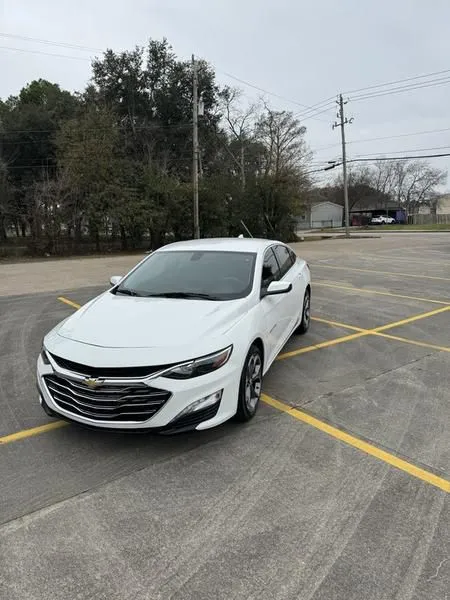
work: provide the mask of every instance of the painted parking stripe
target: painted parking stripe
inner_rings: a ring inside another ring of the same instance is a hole
[[[262,399],[265,403],[276,409],[286,413],[292,417],[317,429],[330,436],[386,463],[450,494],[450,481],[436,475],[390,453],[376,446],[331,425],[301,410],[284,403],[263,393]]]
[[[434,316],[445,312],[450,311],[450,306],[445,306],[438,309],[416,315],[372,329],[365,329],[349,325],[334,321],[329,321],[326,319],[314,317],[311,319],[345,329],[349,329],[356,332],[356,333],[347,336],[341,337],[314,345],[301,348],[278,355],[277,360],[282,360],[303,354],[311,351],[329,347],[366,336],[375,335],[420,346],[432,348],[438,350],[448,351],[447,347],[441,346],[436,346],[422,342],[417,341],[381,333],[387,330]]]
[[[396,336],[384,333],[374,332],[370,334],[388,339],[405,343],[438,351],[450,353],[450,347],[438,345],[430,343],[411,339],[400,336]]]
[[[424,313],[413,316],[391,323],[372,329],[370,330],[373,332],[381,332],[393,328],[408,324],[424,319],[446,312],[450,311],[450,306],[440,308]]]
[[[362,329],[354,326],[318,317],[312,317],[312,320],[344,329],[348,329],[352,331],[365,332],[371,335],[373,335],[396,341],[404,342],[409,344],[445,352],[450,352],[450,347],[433,344],[412,339],[380,332]]]
[[[418,315],[377,328],[370,330],[317,317],[313,317],[312,320],[335,326],[340,328],[353,330],[357,333],[339,337],[334,339],[305,347],[278,355],[277,360],[282,360],[317,350],[330,347],[369,335],[376,335],[389,339],[440,351],[450,352],[450,348],[413,340],[406,338],[381,333],[382,331],[424,318],[450,310],[450,305],[442,308]],[[64,297],[59,297],[58,300],[76,309],[80,309],[80,305]]]
[[[40,435],[66,426],[70,424],[65,421],[56,421],[40,426],[36,427],[19,431],[15,433],[0,437],[0,446],[19,441],[32,437]]]
[[[310,266],[314,268],[323,268],[341,270],[358,272],[379,274],[398,277],[405,277],[410,278],[425,279],[445,281],[450,281],[450,278],[441,277],[435,276],[423,275],[400,272],[381,271],[377,270],[358,268],[339,266],[320,263],[310,263]]]
[[[263,394],[262,398],[265,403],[277,409],[287,413],[291,416],[312,426],[331,436],[387,463],[411,475],[445,491],[450,493],[450,482],[436,475],[383,450],[375,446],[326,423],[298,409]],[[358,331],[356,333],[285,354],[290,356],[325,347],[367,335],[374,334],[379,330],[400,325],[436,314],[449,310],[449,306],[404,320],[389,324],[373,330],[367,330],[337,322],[319,318],[314,320],[332,325]],[[69,424],[64,421],[57,421],[47,424],[0,437],[0,445],[4,445],[22,440],[64,427]],[[57,298],[72,307],[78,309],[80,305],[64,297]],[[385,334],[380,334],[384,337],[388,337],[402,341],[411,341],[404,338],[399,338]]]
[[[431,303],[445,305],[450,305],[450,302],[441,300],[406,295],[372,289],[360,288],[349,285],[342,285],[337,283],[319,280],[315,280],[313,283],[313,288],[317,286],[321,287],[325,287],[345,290],[354,293],[362,293],[374,295],[378,295],[397,298],[406,299],[427,303]]]
[[[58,300],[67,305],[73,307],[71,308],[79,309],[81,305],[68,299],[64,297],[60,296],[59,298],[58,296]]]
[[[321,349],[330,347],[369,335],[369,333],[365,331],[356,333],[336,338],[326,341],[300,348],[295,350],[282,353],[277,356],[276,361],[283,360],[296,356]]]

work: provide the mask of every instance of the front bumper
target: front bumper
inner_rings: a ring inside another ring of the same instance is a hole
[[[216,426],[231,418],[236,413],[240,376],[240,367],[233,359],[216,371],[207,375],[186,380],[174,380],[162,377],[122,381],[122,383],[136,383],[170,392],[171,396],[159,410],[147,420],[142,421],[124,420],[111,420],[87,417],[76,413],[60,405],[49,388],[45,376],[56,376],[79,384],[83,378],[54,364],[45,364],[40,355],[37,365],[37,382],[41,405],[48,414],[92,428],[120,431],[151,431],[169,433],[196,429],[201,430]],[[194,402],[212,395],[222,390],[221,399],[210,405],[187,414],[180,414]],[[116,382],[105,380],[105,384]]]

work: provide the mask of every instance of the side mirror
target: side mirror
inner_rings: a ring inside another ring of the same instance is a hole
[[[113,287],[119,284],[123,277],[121,276],[112,276],[110,279],[110,283],[112,287]]]
[[[292,283],[279,281],[274,281],[269,284],[268,288],[264,291],[262,295],[263,297],[284,294],[289,293],[292,289]]]

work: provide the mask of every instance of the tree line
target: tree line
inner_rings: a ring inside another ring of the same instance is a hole
[[[431,166],[427,161],[414,159],[409,160],[394,160],[390,161],[376,160],[370,165],[362,164],[350,165],[348,175],[349,209],[357,209],[362,210],[375,205],[386,208],[395,204],[396,208],[403,208],[407,214],[416,214],[421,206],[427,206],[435,210],[440,195],[438,191],[440,187],[446,183],[447,175],[446,171]],[[312,191],[310,198],[311,202],[327,200],[340,203],[343,195],[343,185],[342,176],[338,175],[332,184]]]
[[[147,46],[119,53],[109,50],[93,61],[91,79],[83,91],[74,93],[61,89],[59,85],[42,79],[30,82],[16,95],[0,101],[0,240],[5,244],[14,239],[22,241],[33,254],[75,253],[87,250],[156,248],[174,239],[189,239],[193,234],[192,145],[192,64],[177,57],[167,40],[149,40]],[[328,186],[315,185],[310,162],[313,156],[306,142],[306,129],[291,112],[274,110],[265,102],[247,104],[238,89],[218,85],[212,65],[200,60],[198,75],[202,114],[199,120],[200,224],[202,237],[238,235],[243,232],[243,223],[255,236],[274,237],[288,241],[295,239],[295,219],[312,200],[330,199],[342,204],[342,182],[339,177]],[[429,201],[445,175],[425,164],[412,162],[354,169],[350,173],[350,199],[354,201],[383,194],[411,206]]]
[[[92,78],[84,91],[73,94],[46,80],[33,81],[22,89],[18,95],[0,102],[1,143],[0,178],[0,239],[23,237],[34,252],[58,252],[70,242],[70,251],[79,251],[88,239],[97,251],[114,242],[123,249],[137,247],[143,242],[154,249],[172,239],[192,238],[192,64],[177,58],[167,41],[150,40],[147,47],[119,53],[109,50],[92,62]],[[288,112],[272,110],[268,105],[245,106],[238,90],[217,85],[213,68],[203,60],[199,66],[199,92],[203,109],[199,122],[200,156],[200,221],[202,236],[227,236],[242,233],[242,222],[256,235],[293,239],[294,217],[311,184],[305,173],[310,156],[305,140],[306,129]]]

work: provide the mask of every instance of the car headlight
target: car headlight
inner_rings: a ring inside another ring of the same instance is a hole
[[[187,379],[196,377],[210,373],[218,369],[227,363],[231,355],[233,347],[231,344],[229,347],[212,354],[175,366],[162,374],[162,376],[174,379]]]
[[[48,357],[46,348],[45,347],[43,343],[42,342],[41,356],[42,360],[45,365],[49,365],[51,364]]]

